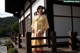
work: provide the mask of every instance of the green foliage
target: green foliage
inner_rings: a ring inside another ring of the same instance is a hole
[[[14,47],[11,40],[7,41],[6,42],[4,45],[8,47],[7,48],[8,52],[6,53],[18,53],[17,49]]]
[[[11,25],[11,30],[14,32],[18,33],[19,31],[19,22],[17,21]]]
[[[15,32],[13,31],[18,32],[18,17],[7,17],[5,18],[0,18],[0,37],[8,36],[10,33],[11,32]],[[12,30],[12,26],[14,26],[13,29],[14,27],[14,31]],[[17,25],[16,23],[17,21]]]
[[[8,53],[18,53],[17,49],[15,48],[9,48]]]
[[[15,21],[19,19],[16,17],[7,17],[5,18],[0,18],[0,23],[1,27],[3,25],[11,24],[15,22]]]
[[[11,41],[9,40],[10,41],[5,41],[7,42],[3,45],[7,46],[7,49],[12,48],[13,48],[13,45]]]
[[[0,35],[2,35],[2,36],[6,34],[7,31],[6,28],[0,27]]]

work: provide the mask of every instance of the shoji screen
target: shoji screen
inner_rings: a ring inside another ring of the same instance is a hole
[[[80,7],[74,7],[73,5],[73,14],[74,18],[73,16],[73,22],[74,32],[78,32],[78,35],[80,35]]]
[[[56,4],[53,4],[53,9],[54,15],[53,19],[54,17],[54,27],[56,34],[56,36],[68,36],[68,32],[71,31],[71,7],[69,6]],[[57,39],[57,42],[68,41],[68,39],[63,40],[65,39]]]

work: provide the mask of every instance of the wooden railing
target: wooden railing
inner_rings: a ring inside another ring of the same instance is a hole
[[[57,51],[57,47],[60,46],[62,47],[62,46],[66,46],[69,47],[71,50],[78,50],[78,49],[80,46],[79,46],[80,41],[79,38],[77,38],[78,35],[77,35],[77,32],[70,32],[68,33],[68,36],[56,36],[56,33],[55,32],[51,32],[50,37],[37,37],[37,38],[36,37],[31,37],[31,32],[27,32],[25,38],[23,38],[21,37],[21,34],[18,34],[18,36],[12,36],[11,38],[15,44],[17,44],[19,48],[22,48],[22,45],[23,45],[22,42],[24,42],[24,40],[22,41],[22,39],[25,39],[25,49],[26,49],[26,53],[32,53],[32,48],[37,48],[37,47],[48,47],[48,46],[52,48],[52,52],[56,52]],[[49,39],[52,42],[50,44],[45,44],[45,45],[38,45],[38,46],[33,46],[31,45],[31,40],[36,40],[36,39]],[[64,42],[56,42],[56,39],[65,39],[65,38],[68,39],[69,41],[66,42],[65,40]],[[61,46],[61,45],[63,45]],[[17,38],[16,38],[17,37]]]
[[[32,53],[32,48],[41,47],[46,47],[51,46],[52,50],[52,52],[56,52],[56,34],[53,32],[51,32],[51,36],[50,41],[51,39],[52,44],[41,45],[35,46],[37,45],[33,46],[31,44],[31,40],[36,39],[34,40],[39,39],[48,39],[48,37],[44,37],[32,38],[31,36],[31,32],[27,32],[26,37],[26,53]]]
[[[18,40],[17,42],[18,38],[17,35],[13,35],[12,37],[11,35],[11,40],[16,44],[18,44]]]
[[[57,42],[57,48],[62,47],[69,47],[69,44],[70,46],[68,39],[71,37],[69,36],[56,36],[56,41],[57,39],[62,40],[60,39],[64,40],[62,41]],[[68,41],[63,41],[66,40]]]

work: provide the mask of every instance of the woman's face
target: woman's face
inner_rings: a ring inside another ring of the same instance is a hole
[[[43,13],[43,9],[41,7],[39,10],[38,8],[38,13],[41,14]]]

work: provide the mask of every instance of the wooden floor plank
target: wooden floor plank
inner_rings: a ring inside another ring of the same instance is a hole
[[[57,48],[57,52],[51,52],[51,48],[46,47],[42,48],[44,49],[44,52],[41,53],[79,53],[80,53],[80,50],[76,51],[73,51],[68,48]],[[17,48],[18,52],[19,53],[26,53],[26,49],[24,48],[18,48],[18,46],[13,43],[13,45]],[[39,53],[41,52],[31,52],[34,53]]]

